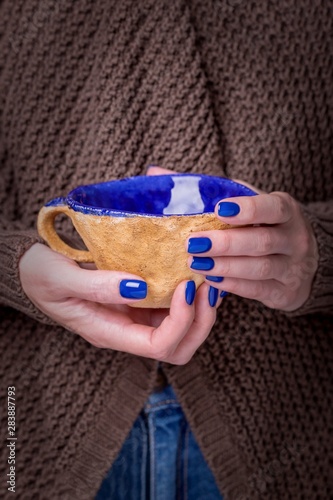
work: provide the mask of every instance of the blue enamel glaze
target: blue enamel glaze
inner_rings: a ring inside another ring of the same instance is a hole
[[[179,175],[145,176],[132,177],[103,183],[81,186],[70,192],[66,198],[57,198],[49,202],[45,206],[56,206],[66,204],[72,209],[85,214],[98,215],[105,215],[121,217],[149,216],[189,215],[213,212],[217,202],[224,198],[239,196],[252,196],[256,194],[248,188],[229,179],[204,175],[190,174],[178,174]]]
[[[62,197],[58,197],[45,204],[46,207],[51,206],[55,206],[66,205],[66,198]]]

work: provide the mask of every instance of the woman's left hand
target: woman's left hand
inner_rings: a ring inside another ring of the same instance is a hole
[[[310,224],[303,216],[299,203],[288,194],[283,192],[273,192],[269,194],[261,192],[257,195],[238,197],[221,200],[216,206],[215,213],[220,221],[236,226],[248,226],[222,230],[216,230],[193,233],[186,243],[186,248],[190,255],[188,262],[189,267],[196,272],[206,276],[206,282],[224,292],[230,292],[246,298],[258,300],[269,307],[285,311],[293,311],[302,306],[309,297],[312,283],[318,264],[318,254],[317,243]],[[149,175],[157,175],[171,172],[153,166],[149,171]],[[237,181],[250,186],[254,191],[260,192],[255,188],[241,181]]]
[[[285,192],[273,192],[269,194],[262,193],[252,197],[240,197],[222,200],[217,205],[215,211],[217,218],[223,222],[237,226],[248,226],[222,230],[210,231],[192,234],[186,243],[188,251],[193,256],[189,258],[188,265],[196,271],[207,276],[206,282],[213,283],[209,280],[222,277],[223,281],[215,282],[217,288],[244,297],[257,300],[269,307],[285,311],[293,311],[302,306],[309,297],[312,283],[318,264],[318,252],[316,240],[310,224],[304,217],[298,202]],[[202,252],[206,244],[208,249]]]

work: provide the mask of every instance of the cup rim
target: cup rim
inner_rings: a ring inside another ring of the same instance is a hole
[[[213,211],[192,213],[188,214],[159,214],[143,213],[98,207],[96,207],[76,201],[74,197],[78,191],[87,188],[97,187],[103,185],[120,182],[129,181],[140,178],[153,179],[153,176],[134,176],[130,177],[97,183],[81,185],[70,191],[66,197],[62,198],[57,198],[45,205],[48,206],[52,206],[59,204],[60,200],[73,210],[80,213],[88,215],[123,217],[147,217],[151,218],[172,217],[190,217],[201,216],[214,213]],[[258,194],[248,187],[240,183],[226,177],[212,176],[206,174],[184,173],[157,176],[160,178],[169,178],[173,176],[188,177],[200,177],[215,180],[220,183],[234,184],[241,192],[236,196],[252,196]]]

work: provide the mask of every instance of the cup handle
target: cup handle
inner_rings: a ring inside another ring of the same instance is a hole
[[[57,215],[62,213],[69,217],[75,227],[74,221],[70,210],[65,202],[65,198],[56,198],[40,209],[37,221],[37,227],[39,235],[44,239],[51,249],[60,253],[78,262],[95,262],[90,251],[74,249],[62,240],[57,233],[54,227],[54,222]]]

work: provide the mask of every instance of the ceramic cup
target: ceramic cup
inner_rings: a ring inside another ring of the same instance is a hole
[[[187,265],[188,255],[185,246],[186,240],[193,232],[232,227],[219,221],[214,214],[215,204],[222,199],[237,196],[250,196],[256,194],[245,186],[225,178],[191,174],[176,174],[178,175],[142,176],[77,187],[65,197],[52,200],[41,209],[38,216],[38,232],[52,249],[78,262],[94,262],[98,269],[122,271],[138,275],[148,283],[148,293],[146,299],[131,304],[136,307],[169,307],[174,289],[183,280],[194,280],[197,287],[204,281],[204,277],[191,271]],[[55,231],[54,222],[57,214],[67,214],[89,251],[74,249],[64,242]]]

